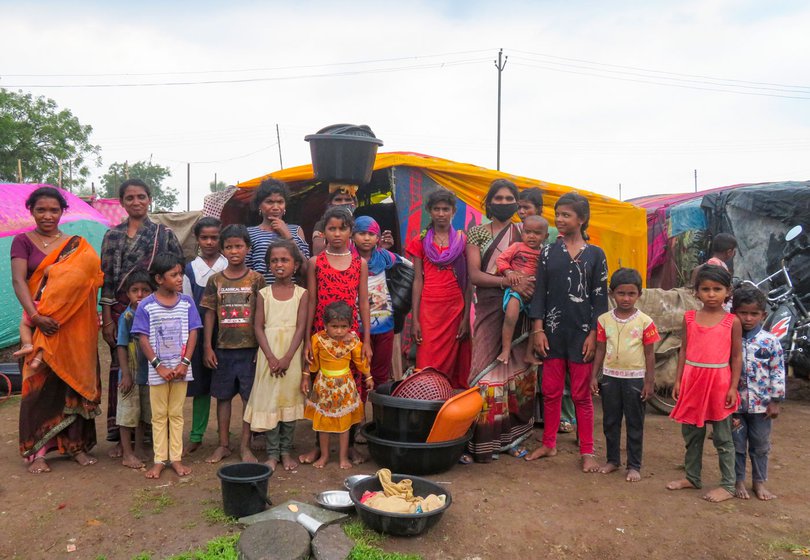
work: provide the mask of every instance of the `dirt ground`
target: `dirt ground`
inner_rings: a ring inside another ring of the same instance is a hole
[[[507,456],[490,465],[458,465],[446,473],[429,477],[444,484],[453,497],[453,505],[436,526],[420,538],[387,538],[381,546],[390,551],[419,554],[428,559],[551,558],[651,559],[687,556],[694,558],[792,558],[791,547],[810,546],[810,502],[808,434],[810,430],[810,401],[787,401],[774,429],[769,485],[780,497],[772,502],[732,500],[716,505],[701,500],[699,491],[666,491],[665,482],[680,477],[683,446],[678,426],[665,417],[649,412],[646,425],[643,480],[636,484],[625,483],[622,473],[585,475],[577,470],[578,457],[573,435],[561,435],[558,457],[530,464]],[[95,451],[99,464],[84,468],[67,459],[51,459],[51,474],[28,475],[18,454],[17,431],[19,396],[0,404],[0,558],[130,559],[145,551],[157,559],[193,549],[215,537],[240,530],[215,517],[222,503],[217,468],[202,461],[214,449],[214,410],[203,448],[190,459],[194,474],[182,480],[167,470],[159,481],[147,481],[142,471],[133,471],[106,457],[111,445],[103,440],[104,420],[96,420],[101,441]],[[312,502],[319,491],[341,488],[346,473],[333,462],[321,471],[305,465],[290,474],[279,471],[270,479],[270,496],[275,504],[290,499]],[[715,453],[708,441],[704,464],[704,479],[708,485],[719,480]],[[295,434],[297,450],[309,450],[315,439],[303,421]],[[597,453],[604,453],[599,406],[597,398]],[[791,384],[791,393],[808,395],[807,383]],[[353,473],[373,473],[376,467],[370,463],[353,468]],[[233,419],[231,442],[236,445],[237,418]],[[191,416],[189,399],[185,418]]]

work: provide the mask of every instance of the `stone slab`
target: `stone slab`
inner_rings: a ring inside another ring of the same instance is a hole
[[[237,546],[239,560],[306,560],[310,555],[310,536],[306,529],[296,523],[291,521],[275,519],[256,523],[246,528],[241,535]]]
[[[262,512],[249,516],[241,518],[237,521],[248,526],[262,521],[278,519],[294,521],[299,513],[304,513],[314,518],[323,524],[328,525],[348,519],[348,514],[329,510],[313,505],[291,500]],[[292,504],[298,507],[298,512],[293,512],[287,507]]]
[[[345,534],[341,525],[334,524],[319,530],[313,538],[311,544],[312,554],[316,560],[344,560],[348,558],[354,546],[354,542]]]

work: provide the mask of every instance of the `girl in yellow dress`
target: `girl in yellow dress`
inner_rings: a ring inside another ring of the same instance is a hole
[[[373,381],[367,361],[363,357],[361,340],[351,328],[354,310],[345,302],[337,301],[326,306],[323,319],[325,329],[311,336],[313,360],[309,370],[317,375],[307,400],[304,416],[313,421],[313,429],[319,434],[320,458],[312,464],[317,468],[322,468],[329,460],[329,440],[331,432],[339,434],[339,456],[340,468],[347,469],[353,467],[349,457],[349,428],[361,422],[364,414],[363,406],[349,366],[354,363],[356,369],[363,374],[367,390],[373,390]],[[301,383],[302,392],[309,393],[309,374],[304,372]]]

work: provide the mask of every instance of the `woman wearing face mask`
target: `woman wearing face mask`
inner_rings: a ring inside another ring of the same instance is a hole
[[[503,276],[497,275],[496,259],[510,244],[521,241],[520,229],[511,220],[518,209],[518,191],[516,186],[508,180],[500,179],[492,182],[484,201],[484,209],[491,222],[469,229],[466,249],[469,277],[476,291],[475,319],[473,334],[475,342],[472,353],[471,379],[495,361],[500,351],[500,340],[504,318],[503,304],[504,290],[508,285]],[[528,342],[512,345],[511,356],[507,364],[500,363],[478,382],[486,404],[477,422],[473,438],[469,445],[470,455],[462,456],[462,461],[491,462],[503,451],[519,458],[527,454],[521,443],[531,432],[534,420],[533,416],[536,385],[537,367],[526,362]],[[517,285],[510,286],[528,302],[534,290],[534,277],[514,273],[518,278]],[[528,329],[526,321],[520,321],[515,331],[515,338]]]

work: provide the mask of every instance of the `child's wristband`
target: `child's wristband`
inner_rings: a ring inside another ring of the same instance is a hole
[[[150,361],[150,363],[154,369],[156,369],[160,366],[162,362],[161,361],[157,356]]]
[[[536,329],[532,331],[532,334],[544,333],[545,332],[544,329],[540,328],[541,329]]]
[[[191,360],[185,356],[181,358],[181,364],[188,366],[192,365],[191,364]]]

